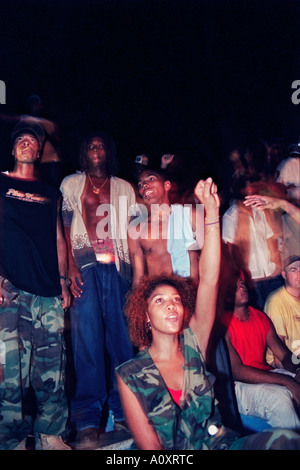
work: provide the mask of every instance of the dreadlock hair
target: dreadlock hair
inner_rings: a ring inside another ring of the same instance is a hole
[[[116,176],[118,172],[118,164],[116,154],[116,145],[113,139],[107,134],[103,132],[92,132],[84,138],[81,143],[80,148],[80,153],[79,158],[81,171],[86,172],[88,168],[87,151],[87,147],[90,140],[95,137],[100,138],[103,140],[107,154],[105,171],[108,177]]]

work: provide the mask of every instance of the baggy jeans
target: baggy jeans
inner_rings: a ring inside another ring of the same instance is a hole
[[[99,427],[103,407],[107,399],[109,407],[114,413],[115,420],[124,419],[117,390],[114,370],[116,366],[132,358],[134,354],[133,348],[128,335],[123,309],[126,294],[130,287],[130,283],[120,277],[114,264],[107,264],[97,263],[97,265],[85,268],[81,272],[83,280],[83,292],[80,298],[75,298],[70,311],[71,333],[75,372],[76,376],[76,387],[75,394],[71,402],[71,421],[76,423],[77,430],[83,429],[87,427]]]

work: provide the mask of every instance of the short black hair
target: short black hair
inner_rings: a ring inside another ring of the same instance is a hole
[[[169,175],[167,171],[159,169],[160,170],[156,169],[146,168],[140,172],[138,180],[139,178],[140,180],[141,175],[146,172],[149,174],[153,174],[159,176],[164,181],[169,181]]]

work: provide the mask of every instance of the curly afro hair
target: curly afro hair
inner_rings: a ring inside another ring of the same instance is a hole
[[[147,317],[146,313],[148,308],[147,301],[157,286],[164,285],[168,285],[174,287],[179,293],[185,313],[183,323],[183,328],[187,327],[190,319],[193,314],[195,309],[196,293],[195,287],[189,278],[183,278],[177,275],[162,274],[150,277],[144,277],[136,288],[132,289],[128,294],[124,308],[124,312],[126,316],[128,325],[130,340],[135,347],[142,347],[149,346],[152,341],[152,336],[147,325]]]

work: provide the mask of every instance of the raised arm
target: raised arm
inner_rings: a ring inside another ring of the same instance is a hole
[[[300,208],[299,208],[290,202],[288,200],[276,197],[256,195],[251,196],[246,196],[244,203],[246,206],[250,206],[254,207],[259,210],[272,209],[270,210],[281,209],[287,213],[300,225]]]
[[[191,319],[190,326],[196,336],[201,352],[205,358],[208,343],[215,318],[218,284],[220,268],[221,246],[219,216],[219,208],[220,204],[216,186],[210,177],[206,181],[200,180],[195,189],[195,195],[204,206],[205,215],[204,238],[204,242],[199,261],[199,271],[200,279],[198,287],[195,313]]]

